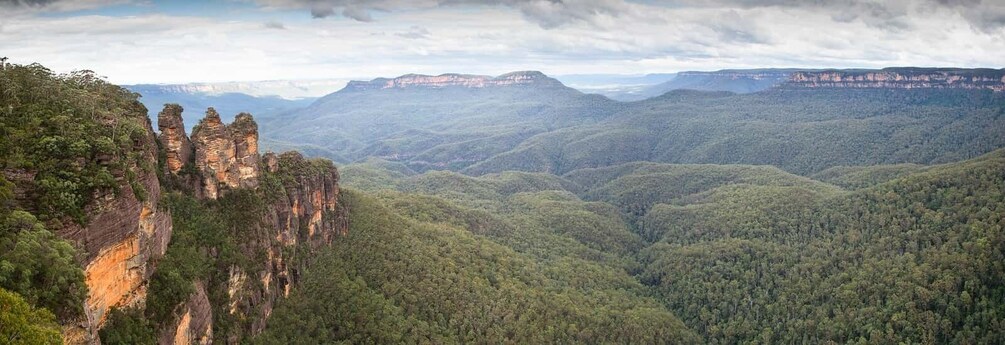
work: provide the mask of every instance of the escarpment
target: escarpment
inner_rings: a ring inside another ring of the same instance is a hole
[[[480,75],[452,74],[445,74],[434,76],[414,74],[409,74],[394,78],[380,78],[369,81],[350,81],[344,89],[346,91],[360,91],[386,89],[427,88],[445,88],[449,87],[480,88],[533,85],[538,86],[561,86],[560,82],[537,71],[521,71],[504,74],[496,77]]]
[[[899,89],[949,89],[990,90],[996,92],[1005,92],[1005,69],[966,69],[944,68],[886,68],[881,70],[845,70],[807,71],[793,72],[783,87],[788,88],[849,88],[872,89],[878,88]]]
[[[136,307],[144,305],[149,278],[154,273],[156,261],[165,253],[172,234],[171,214],[159,205],[161,190],[154,167],[157,157],[157,148],[151,125],[148,119],[145,123],[146,135],[138,136],[135,144],[141,157],[116,173],[120,184],[119,191],[107,190],[98,192],[85,211],[91,216],[86,225],[71,224],[58,230],[59,235],[75,244],[83,253],[82,265],[85,273],[85,282],[89,292],[84,306],[85,318],[78,323],[64,328],[64,334],[68,341],[95,342],[98,329],[104,325],[109,311],[113,308]]]

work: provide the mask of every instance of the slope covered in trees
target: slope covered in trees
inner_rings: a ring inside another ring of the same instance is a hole
[[[436,309],[447,321],[482,306],[458,301],[520,300],[471,283],[486,279],[510,282],[540,269],[546,274],[545,286],[556,283],[569,290],[548,289],[556,298],[604,312],[582,319],[573,312],[521,327],[575,319],[578,326],[617,315],[604,304],[576,298],[582,292],[622,306],[637,305],[681,319],[687,330],[673,326],[676,334],[696,333],[700,338],[673,338],[705,343],[996,343],[1005,341],[1005,280],[1005,222],[1005,149],[975,159],[931,167],[842,168],[823,175],[852,183],[837,186],[762,166],[637,163],[574,171],[563,176],[510,172],[473,178],[450,172],[415,173],[398,164],[377,160],[345,167],[346,182],[379,197],[354,196],[358,211],[380,209],[386,224],[362,214],[367,226],[355,223],[348,246],[338,248],[312,268],[340,278],[337,287],[317,280],[278,312],[289,323],[320,332],[324,338],[297,338],[296,327],[271,326],[262,341],[279,342],[295,339],[437,339],[442,342],[465,341],[463,326],[449,323],[438,330],[425,308]],[[567,330],[558,338],[523,338],[521,333],[479,334],[476,339],[542,340],[627,339],[602,337],[578,338]],[[450,294],[424,293],[422,279],[448,281],[462,286]],[[459,319],[492,320],[479,329],[505,328],[511,323],[478,314]],[[339,310],[339,318],[316,319],[295,310]],[[518,272],[499,262],[501,253],[526,270]],[[382,176],[379,187],[353,176]],[[425,265],[404,264],[430,261],[443,272],[430,273]],[[452,269],[469,278],[444,279]],[[392,331],[400,326],[420,333],[407,335]],[[630,299],[614,299],[626,290],[635,292]],[[455,246],[453,241],[473,241],[479,245]],[[399,275],[401,270],[411,270],[419,278]],[[425,236],[410,227],[429,227]],[[394,316],[388,320],[374,319],[373,314]],[[382,260],[406,266],[384,267]],[[366,322],[345,323],[347,316]],[[354,253],[354,245],[370,249]],[[497,307],[508,311],[509,303]]]
[[[351,343],[557,343],[580,342],[641,343],[696,343],[698,338],[656,300],[645,295],[647,289],[629,276],[606,267],[569,258],[557,258],[550,262],[537,261],[475,233],[477,225],[457,220],[472,211],[431,206],[420,197],[390,193],[376,199],[353,192],[350,198],[352,225],[349,235],[335,246],[328,255],[318,258],[307,272],[305,286],[275,312],[268,330],[256,340],[261,344],[324,343],[343,341]],[[408,208],[414,198],[426,209]]]
[[[1005,95],[988,91],[815,89],[811,90],[772,90],[743,95],[683,90],[673,91],[663,96],[631,104],[601,123],[572,127],[536,135],[510,150],[466,168],[463,172],[474,175],[509,170],[541,171],[561,174],[581,168],[600,167],[635,161],[678,163],[754,164],[772,165],[790,172],[807,175],[835,166],[856,166],[899,163],[938,164],[972,158],[1005,146],[1001,133],[1005,132]]]
[[[684,206],[655,207],[647,216],[651,225],[664,228],[661,240],[639,255],[645,268],[640,280],[659,287],[668,304],[690,327],[707,338],[727,342],[755,340],[764,342],[945,343],[1001,343],[1005,338],[1002,329],[1005,312],[1005,255],[1005,222],[1005,151],[1000,150],[974,160],[937,167],[869,188],[829,197],[780,190],[760,191],[745,186],[743,193],[731,188],[703,195]]]

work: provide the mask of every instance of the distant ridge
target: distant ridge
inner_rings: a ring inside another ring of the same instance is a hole
[[[798,71],[791,74],[783,88],[834,88],[887,89],[953,89],[990,90],[996,92],[1005,92],[1005,69],[996,69],[930,68],[908,67],[893,67],[877,70],[857,69],[813,71]]]
[[[737,93],[749,93],[761,91],[777,86],[787,81],[791,74],[802,70],[796,69],[726,69],[717,71],[687,71],[679,72],[674,79],[648,88],[639,94],[637,99],[641,99],[659,96],[671,91],[683,89],[705,91],[725,91]]]
[[[368,81],[350,81],[341,92],[347,92],[390,89],[423,88],[445,88],[449,87],[480,88],[533,85],[533,86],[565,86],[560,82],[537,71],[517,71],[495,77],[483,75],[457,74],[451,73],[434,76],[417,74],[408,74],[393,78],[379,78]]]

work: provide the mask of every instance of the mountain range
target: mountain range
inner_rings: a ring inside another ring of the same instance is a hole
[[[399,78],[350,83],[346,88],[321,98],[305,108],[266,119],[270,125],[264,136],[267,146],[304,148],[344,163],[374,157],[401,162],[418,171],[447,169],[476,175],[511,170],[557,173],[634,161],[650,161],[674,163],[771,164],[802,175],[841,165],[901,163],[931,164],[974,157],[1004,144],[1000,136],[1002,98],[1000,70],[955,70],[896,68],[878,71],[762,70],[681,73],[667,84],[704,90],[677,89],[643,101],[623,102],[574,90],[538,72],[520,72],[499,77],[453,75],[433,76],[406,75]],[[521,83],[484,84],[518,76]],[[845,82],[809,82],[812,77]],[[854,81],[876,79],[902,80],[894,82]],[[963,138],[956,136],[961,131],[973,134]]]

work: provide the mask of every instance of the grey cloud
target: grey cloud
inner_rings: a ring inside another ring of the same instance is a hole
[[[418,26],[413,26],[406,32],[399,32],[394,35],[401,37],[411,39],[415,39],[428,38],[431,34],[428,29]]]
[[[681,7],[720,7],[763,8],[767,7],[794,8],[816,11],[829,11],[833,20],[840,22],[860,21],[870,26],[887,29],[900,30],[908,29],[906,17],[918,16],[941,15],[935,12],[941,10],[959,13],[973,28],[990,33],[1002,29],[1005,25],[1005,1],[999,0],[831,0],[714,0],[667,0],[665,5]]]
[[[363,22],[372,22],[373,20],[368,10],[361,7],[351,6],[347,6],[342,11],[342,16]]]
[[[0,6],[9,7],[17,7],[21,6],[30,7],[42,7],[60,1],[58,0],[0,0]]]
[[[263,27],[269,29],[277,29],[282,30],[286,29],[285,25],[283,23],[276,21],[269,21],[265,23],[264,22]]]
[[[70,11],[96,8],[110,5],[127,3],[131,0],[0,0],[0,10],[23,11]]]
[[[325,18],[335,14],[335,11],[333,7],[329,6],[317,5],[311,6],[310,12],[313,18]]]
[[[503,6],[518,10],[524,17],[546,29],[556,28],[572,23],[581,22],[595,24],[600,16],[617,17],[626,12],[630,5],[624,0],[417,0],[255,0],[262,5],[289,8],[308,8],[313,18],[326,18],[338,13],[347,18],[365,22],[373,21],[371,11],[389,11],[413,9],[424,9],[464,5]]]
[[[769,37],[761,31],[754,19],[744,17],[734,10],[730,10],[719,14],[708,26],[711,29],[718,35],[719,40],[725,42],[748,43],[757,43],[761,44],[770,42]]]

